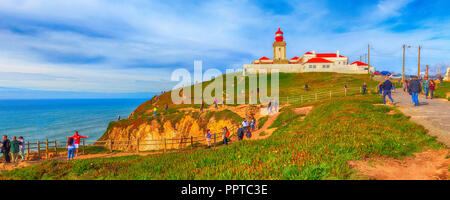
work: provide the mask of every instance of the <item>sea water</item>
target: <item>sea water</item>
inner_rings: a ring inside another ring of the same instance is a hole
[[[89,140],[96,140],[102,136],[110,121],[117,121],[119,114],[122,119],[127,118],[131,113],[135,109],[147,99],[57,99],[43,100],[0,100],[0,135],[6,135],[10,138],[13,136],[24,136],[27,141],[33,141],[49,139],[65,140],[67,136],[73,136],[75,129],[83,136],[89,135]]]

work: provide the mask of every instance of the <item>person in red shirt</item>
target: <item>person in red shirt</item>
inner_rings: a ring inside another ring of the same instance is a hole
[[[69,140],[69,138],[73,138],[75,147],[76,148],[76,152],[75,157],[77,157],[78,153],[79,143],[80,145],[80,140],[81,138],[85,139],[83,138],[87,138],[90,136],[82,136],[78,134],[78,131],[75,131],[75,134],[71,137],[67,137]]]

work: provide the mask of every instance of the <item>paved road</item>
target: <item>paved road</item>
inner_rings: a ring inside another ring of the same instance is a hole
[[[429,135],[437,136],[437,140],[442,143],[450,147],[450,102],[442,99],[425,99],[425,97],[421,95],[419,98],[420,106],[414,107],[412,104],[411,96],[407,93],[405,93],[400,89],[396,89],[395,93],[392,93],[394,101],[401,111],[407,116],[411,116],[411,120],[417,123],[422,125],[429,130]]]

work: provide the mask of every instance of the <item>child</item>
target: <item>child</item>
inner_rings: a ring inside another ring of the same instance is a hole
[[[74,140],[71,136],[68,140],[67,145],[68,155],[68,159],[66,160],[70,160],[73,159],[75,150]]]
[[[206,133],[206,139],[208,147],[209,149],[211,146],[211,135],[212,137],[211,132],[209,128]]]
[[[251,126],[253,132],[255,129],[255,120],[253,117],[251,120]]]
[[[21,144],[19,147],[19,151],[20,149],[19,153],[22,159],[23,162],[25,159],[25,153],[24,153],[26,149],[26,146],[23,136],[21,136],[20,135],[19,140]]]

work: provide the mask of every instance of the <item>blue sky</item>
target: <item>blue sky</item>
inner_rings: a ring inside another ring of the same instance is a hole
[[[263,56],[271,57],[274,32],[280,27],[284,31],[288,57],[299,56],[308,51],[325,52],[334,52],[338,50],[352,61],[359,60],[359,56],[367,52],[367,43],[371,44],[371,62],[377,69],[400,72],[402,63],[402,44],[408,44],[406,63],[408,73],[417,73],[417,46],[422,45],[422,65],[430,64],[432,70],[449,66],[450,42],[450,2],[445,0],[439,1],[398,0],[336,1],[315,0],[303,1],[196,1],[100,0],[0,0],[0,83],[3,98],[13,98],[18,92],[7,94],[10,89],[27,91],[31,90],[85,93],[133,93],[142,94],[171,89],[175,83],[170,81],[170,74],[174,69],[185,68],[192,70],[194,60],[202,60],[204,68],[216,68],[221,69],[237,67]]]

